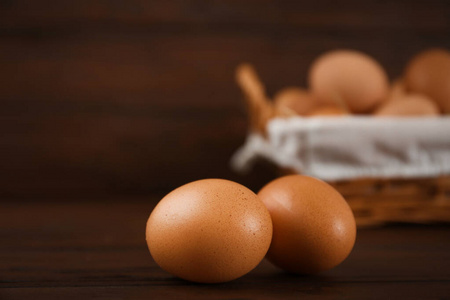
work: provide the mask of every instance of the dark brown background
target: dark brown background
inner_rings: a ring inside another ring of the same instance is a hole
[[[0,197],[5,198],[94,196],[120,194],[144,194],[168,190],[185,182],[206,177],[221,177],[236,180],[257,189],[275,174],[271,169],[264,167],[248,176],[235,175],[228,167],[229,156],[244,142],[247,125],[240,93],[234,81],[234,69],[241,61],[250,61],[256,65],[271,94],[285,85],[305,85],[308,67],[312,59],[324,51],[339,48],[353,48],[367,52],[384,65],[392,79],[400,75],[407,60],[416,52],[434,46],[450,48],[450,4],[449,0],[433,1],[213,1],[86,1],[22,1],[0,0]]]
[[[180,184],[206,177],[221,177],[236,180],[256,190],[277,174],[272,166],[261,164],[248,176],[236,175],[228,166],[230,156],[244,141],[247,128],[246,115],[240,92],[234,81],[234,69],[240,62],[249,61],[255,64],[271,94],[286,85],[305,85],[308,66],[315,57],[325,51],[338,48],[352,48],[367,52],[383,64],[392,79],[400,75],[407,60],[420,50],[436,46],[450,48],[450,4],[448,0],[412,1],[286,1],[186,1],[117,0],[113,1],[64,1],[0,0],[0,299],[124,299],[175,298],[204,299],[295,299],[301,298],[396,299],[443,299],[449,295],[449,226],[392,226],[360,231],[353,252],[343,264],[318,276],[294,277],[281,272],[264,260],[253,272],[231,283],[205,286],[179,280],[159,268],[149,255],[144,238],[145,222],[161,195]]]

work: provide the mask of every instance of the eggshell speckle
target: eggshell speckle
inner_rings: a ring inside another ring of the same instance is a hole
[[[266,205],[271,215],[273,224],[273,238],[267,257],[274,264],[287,271],[302,274],[311,274],[330,269],[338,265],[348,256],[352,249],[356,238],[356,225],[352,211],[342,196],[332,187],[328,184],[315,178],[298,175],[291,175],[276,179],[264,186],[258,194],[261,199]]]
[[[272,225],[269,212],[257,195],[247,188],[235,182],[219,179],[205,179],[189,183],[176,189],[164,197],[155,208],[148,219],[146,230],[146,238],[149,250],[156,263],[167,272],[187,280],[204,283],[213,283],[229,281],[244,275],[257,266],[264,257],[269,247],[272,236]]]

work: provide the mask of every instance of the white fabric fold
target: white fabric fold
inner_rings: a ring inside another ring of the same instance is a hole
[[[404,178],[433,177],[450,173],[450,117],[421,117],[385,118],[363,117],[309,118],[294,117],[273,119],[267,125],[267,137],[254,133],[249,133],[246,142],[233,156],[231,162],[233,169],[240,171],[249,170],[256,159],[263,158],[273,162],[281,167],[291,168],[299,173],[320,178],[329,181],[362,178]]]

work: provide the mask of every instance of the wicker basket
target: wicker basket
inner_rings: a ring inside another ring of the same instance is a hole
[[[366,178],[330,182],[345,198],[353,210],[358,226],[375,226],[390,223],[450,223],[450,175],[432,178],[412,179],[398,179],[394,178],[386,179]],[[244,92],[249,114],[251,131],[262,133],[263,137],[267,135],[266,125],[273,117],[285,117],[292,116],[291,112],[278,110],[266,96],[263,85],[250,65],[243,65],[238,68],[237,75],[237,81]],[[290,169],[280,168],[281,175],[297,173]]]

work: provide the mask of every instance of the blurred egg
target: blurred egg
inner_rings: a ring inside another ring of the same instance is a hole
[[[326,116],[330,117],[337,116],[342,116],[350,114],[344,109],[338,106],[332,105],[323,105],[311,111],[308,115],[309,116]]]
[[[304,274],[311,274],[330,269],[338,265],[348,256],[352,249],[356,238],[356,226],[353,214],[349,206],[342,196],[332,187],[328,184],[315,178],[299,175],[291,175],[276,179],[262,188],[258,195],[267,207],[271,215],[273,224],[273,238],[267,257],[272,263],[289,272]]]
[[[431,49],[421,53],[414,57],[408,65],[404,73],[406,87],[409,91],[424,94],[428,96],[437,103],[441,111],[447,114],[450,114],[450,52],[443,49]]]
[[[393,98],[387,102],[384,103],[381,107],[377,109],[374,115],[377,116],[435,116],[439,115],[439,109],[435,102],[434,102],[429,98],[423,95],[417,94],[407,94],[403,95],[397,96]]]
[[[247,188],[235,182],[219,179],[206,179],[189,183],[176,189],[164,197],[155,208],[148,219],[146,230],[146,238],[149,250],[154,260],[161,268],[174,275],[187,280],[204,283],[213,283],[229,281],[244,275],[257,266],[264,257],[269,247],[272,236],[272,225],[269,212],[257,195]]]
[[[314,61],[310,69],[308,79],[310,87],[314,95],[326,103],[334,104],[341,98],[352,113],[365,113],[369,111],[373,108],[385,98],[388,90],[388,78],[384,70],[380,64],[368,55],[357,51],[349,50],[338,50],[326,53]]]
[[[388,94],[388,99],[392,99],[400,97],[406,94],[406,88],[404,83],[403,80],[399,79],[398,79],[393,82],[393,83]]]
[[[280,110],[290,110],[294,114],[303,115],[307,114],[318,105],[317,99],[313,95],[307,91],[303,89],[295,87],[289,87],[283,89],[277,93],[274,97],[274,103],[276,108]]]

